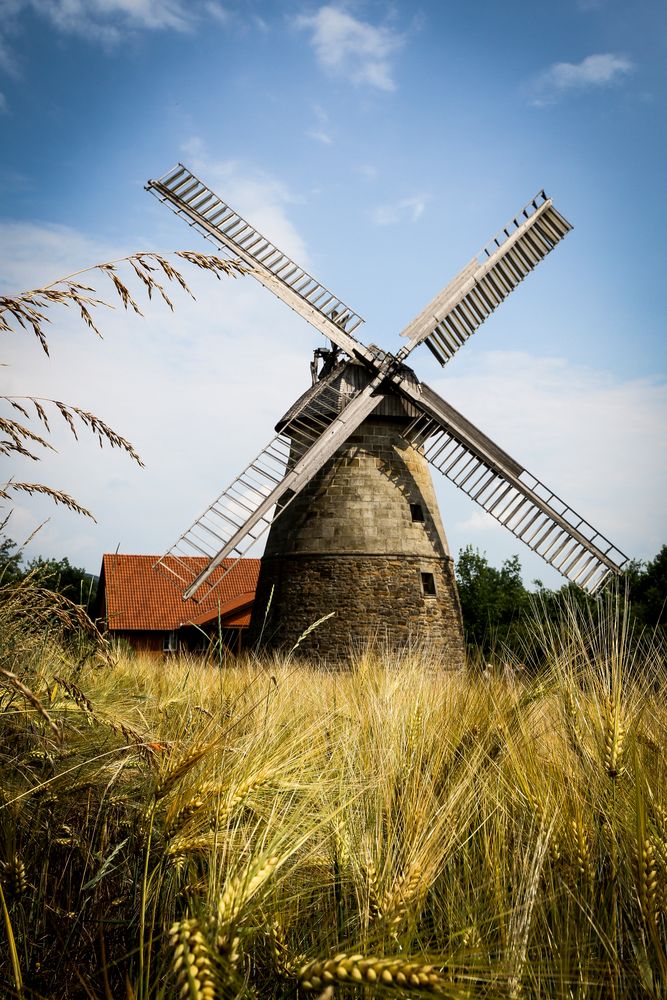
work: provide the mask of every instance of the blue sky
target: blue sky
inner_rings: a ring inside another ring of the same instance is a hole
[[[650,558],[667,539],[665,429],[667,398],[663,295],[667,130],[665,126],[667,7],[657,0],[566,0],[560,3],[315,3],[154,0],[0,0],[0,292],[34,287],[88,264],[142,250],[204,249],[196,236],[144,191],[143,184],[182,159],[230,203],[365,317],[363,339],[396,349],[399,332],[501,226],[542,186],[575,229],[444,370],[421,348],[411,359],[418,373],[632,557]],[[95,339],[63,311],[52,313],[50,361],[27,335],[5,336],[7,391],[61,398],[96,412],[134,442],[147,466],[140,471],[121,456],[57,435],[59,454],[28,470],[17,463],[4,476],[40,479],[73,494],[97,515],[96,525],[36,501],[17,503],[9,531],[20,540],[48,518],[27,551],[62,556],[96,571],[103,551],[162,552],[268,439],[276,419],[308,383],[308,360],[318,335],[250,279],[222,282],[189,274],[198,301],[179,296],[173,316],[155,303],[141,321],[117,311],[103,318],[104,341]],[[497,562],[518,551],[527,575],[555,585],[560,579],[445,481],[436,484],[452,551],[471,541]]]

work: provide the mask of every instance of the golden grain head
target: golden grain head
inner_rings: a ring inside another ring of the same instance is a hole
[[[439,992],[445,985],[445,981],[441,974],[431,965],[408,961],[402,958],[377,958],[373,956],[365,957],[361,954],[348,955],[344,952],[326,960],[316,960],[306,964],[299,970],[298,978],[299,984],[306,991],[315,991],[321,989],[323,985],[333,982],[373,985],[380,984],[385,987],[408,988],[433,992]]]

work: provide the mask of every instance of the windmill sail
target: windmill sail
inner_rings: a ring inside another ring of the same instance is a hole
[[[424,341],[441,365],[445,364],[511,292],[564,237],[573,228],[554,208],[551,200],[541,191],[460,273],[400,334],[410,341],[401,353],[403,357]]]
[[[360,343],[354,335],[363,322],[360,316],[256,230],[181,163],[158,181],[149,180],[147,188],[217,247],[231,252],[247,264],[254,276],[351,357],[359,359],[372,374],[372,382],[344,399],[327,379],[315,395],[321,409],[293,407],[278,435],[182,536],[160,563],[186,585],[184,599],[192,596],[226,557],[236,560],[246,552],[379,403],[378,388],[391,385],[417,408],[418,415],[403,434],[433,465],[566,578],[593,594],[628,561],[608,540],[428,387],[418,383],[400,364],[423,341],[443,366],[508,295],[572,229],[542,190],[401,333],[408,341],[395,357]],[[206,556],[212,561],[193,581],[184,556]]]
[[[366,358],[367,350],[352,334],[365,322],[356,312],[305,270],[298,265],[223,201],[189,170],[180,163],[159,180],[149,180],[146,187],[162,201],[166,201],[175,213],[186,218],[193,227],[220,249],[231,251],[250,267],[254,276],[327,337],[352,356],[357,354]]]
[[[600,589],[610,574],[619,572],[628,559],[613,544],[574,511],[554,493],[526,470],[427,386],[422,382],[417,392],[407,383],[400,388],[422,412],[404,432],[404,437],[424,454],[428,461],[499,522],[569,580],[592,594]]]
[[[384,376],[379,375],[350,398],[329,384],[323,385],[317,395],[297,410],[267,446],[203,513],[156,564],[180,580],[185,585],[184,600],[193,597],[224,559],[234,560],[210,587],[217,586],[234,565],[254,544],[334,453],[379,404],[382,397],[375,393]],[[206,556],[210,561],[207,568],[194,577],[187,556]]]

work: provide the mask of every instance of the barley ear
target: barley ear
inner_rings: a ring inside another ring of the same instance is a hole
[[[217,1000],[216,980],[209,947],[198,920],[191,918],[173,924],[169,932],[169,937],[173,952],[173,971],[177,981],[178,996],[192,1000]]]

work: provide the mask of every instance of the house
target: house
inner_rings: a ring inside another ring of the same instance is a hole
[[[238,561],[225,577],[224,573],[234,561],[225,559],[211,578],[215,586],[204,594],[199,601],[183,601],[179,582],[163,569],[154,569],[158,556],[105,554],[102,561],[96,604],[96,617],[104,622],[109,638],[127,641],[135,650],[159,655],[185,651],[202,651],[209,648],[211,638],[220,638],[229,649],[236,652],[242,648],[255,595],[260,560],[245,558]],[[209,560],[189,556],[194,575],[204,569]]]

